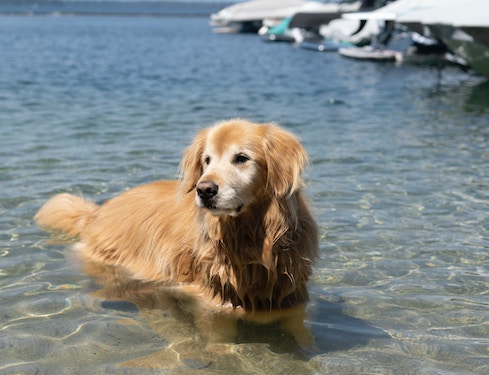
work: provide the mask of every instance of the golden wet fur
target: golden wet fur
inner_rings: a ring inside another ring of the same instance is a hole
[[[185,153],[181,164],[182,178],[175,181],[158,181],[131,189],[99,206],[77,196],[62,194],[53,197],[36,213],[35,220],[41,228],[64,231],[78,240],[76,247],[89,261],[125,268],[135,279],[160,281],[191,286],[206,301],[215,305],[231,305],[249,311],[282,309],[306,303],[308,296],[306,283],[312,272],[313,262],[318,254],[318,238],[316,225],[303,195],[302,171],[308,160],[306,152],[294,136],[275,125],[251,123],[243,120],[231,120],[200,131]]]

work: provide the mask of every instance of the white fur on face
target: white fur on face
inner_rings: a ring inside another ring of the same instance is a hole
[[[219,153],[211,143],[205,149],[202,157],[203,173],[197,184],[201,182],[212,182],[218,186],[218,192],[207,205],[196,193],[196,204],[200,207],[209,209],[209,212],[215,216],[227,215],[236,216],[252,201],[257,191],[257,182],[259,171],[259,166],[256,161],[252,152],[236,144],[228,146]]]

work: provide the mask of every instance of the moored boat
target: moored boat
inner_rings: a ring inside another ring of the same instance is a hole
[[[395,50],[375,48],[371,46],[364,46],[366,47],[343,48],[339,48],[338,52],[341,56],[362,60],[385,61],[395,61],[400,59],[401,52]]]
[[[225,8],[216,13],[211,14],[210,19],[210,24],[214,32],[257,32],[263,26],[264,20],[275,20],[275,23],[278,23],[285,18],[289,17],[296,13],[300,7],[307,2],[303,0],[252,0],[235,4]]]
[[[462,2],[458,0],[398,0],[372,12],[346,14],[342,16],[347,19],[382,20],[404,24],[414,30],[427,33],[437,38],[442,42],[454,53],[464,60],[477,72],[489,78],[489,0],[466,0]]]

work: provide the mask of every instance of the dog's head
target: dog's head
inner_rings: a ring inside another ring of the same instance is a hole
[[[245,210],[260,197],[268,197],[287,198],[302,186],[302,171],[308,160],[307,154],[296,137],[275,125],[261,125],[242,120],[227,121],[203,130],[198,134],[190,147],[186,150],[181,167],[183,175],[182,186],[186,193],[195,190],[196,205],[207,210],[215,216],[229,215],[236,216]]]

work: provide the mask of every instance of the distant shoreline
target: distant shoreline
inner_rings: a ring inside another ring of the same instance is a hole
[[[41,2],[33,0],[0,0],[0,15],[25,16],[105,16],[128,16],[151,17],[207,17],[232,3],[225,2],[195,1],[162,1],[158,2],[150,1],[74,1],[50,0]]]

